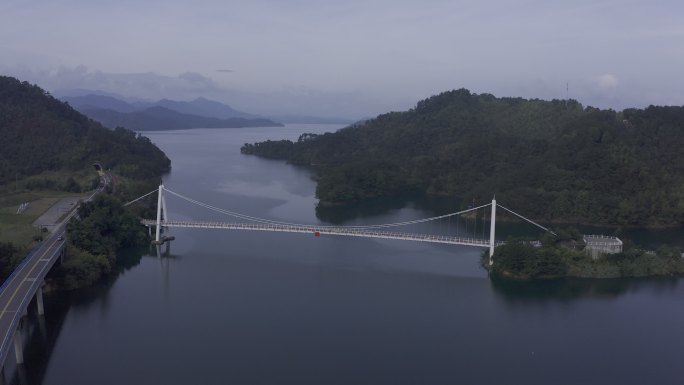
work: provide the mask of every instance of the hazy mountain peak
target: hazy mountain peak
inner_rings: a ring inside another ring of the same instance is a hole
[[[99,94],[87,94],[87,95],[68,97],[62,97],[62,100],[69,103],[73,108],[80,110],[86,108],[100,108],[123,112],[131,112],[136,110],[136,107],[126,102],[111,96]]]
[[[68,102],[72,106],[80,111],[97,109],[108,110],[124,113],[142,111],[154,106],[161,106],[180,113],[222,119],[242,118],[247,119],[270,119],[286,123],[300,123],[347,124],[353,121],[341,118],[324,118],[312,116],[294,115],[264,115],[247,113],[233,108],[227,104],[200,96],[190,101],[180,101],[164,98],[154,101],[125,97],[116,94],[93,90],[80,89],[60,92],[61,99]]]

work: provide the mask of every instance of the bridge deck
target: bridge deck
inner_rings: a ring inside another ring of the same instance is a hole
[[[300,233],[347,236],[403,240],[471,246],[489,248],[489,240],[485,239],[426,234],[393,232],[370,229],[358,229],[346,227],[322,227],[311,225],[285,225],[254,223],[207,222],[199,221],[166,221],[161,225],[166,227],[181,228],[205,228],[239,230],[280,232]],[[140,222],[147,226],[155,226],[157,221],[144,219]],[[504,242],[497,242],[498,246]]]
[[[57,237],[64,235],[64,223],[62,223],[53,234],[23,260],[21,264],[4,283],[0,291],[0,364],[4,363],[10,349],[15,331],[30,302],[38,289],[43,283],[44,278],[59,257],[64,247],[64,242]],[[69,218],[75,213],[73,211]]]

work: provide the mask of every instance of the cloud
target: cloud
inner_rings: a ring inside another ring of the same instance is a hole
[[[598,86],[599,88],[604,90],[613,89],[619,86],[619,81],[617,77],[615,75],[611,74],[605,74],[598,77]]]
[[[178,76],[179,80],[180,79],[186,80],[192,83],[198,83],[211,84],[213,83],[211,79],[200,74],[195,72],[186,72],[179,75]]]
[[[200,96],[212,96],[226,92],[223,88],[216,84],[213,79],[194,72],[186,72],[176,76],[168,76],[156,74],[151,72],[139,73],[110,73],[97,70],[89,70],[86,66],[68,67],[62,66],[56,68],[48,69],[10,68],[0,68],[5,73],[23,80],[35,83],[55,94],[67,94],[74,89],[84,89],[101,91],[146,99],[174,98],[183,100]]]
[[[655,1],[582,0],[566,2],[520,1],[433,0],[425,2],[407,1],[259,0],[240,2],[213,0],[198,2],[121,0],[114,2],[75,0],[32,1],[0,0],[0,69],[15,67],[8,73],[53,90],[76,87],[105,90],[145,98],[192,98],[202,95],[244,105],[255,110],[299,110],[361,116],[409,107],[420,99],[448,89],[466,87],[477,93],[525,97],[566,98],[565,83],[570,83],[569,96],[588,104],[600,103],[617,109],[627,103],[642,105],[684,102],[684,77],[680,76],[684,55],[682,16],[684,1]],[[292,87],[328,94],[318,98]],[[73,69],[81,63],[91,69],[83,73]],[[277,97],[285,100],[265,105],[264,94],[274,101]],[[44,75],[39,67],[51,68]],[[98,75],[94,68],[106,71]],[[61,65],[67,70],[53,70]]]
[[[302,87],[283,87],[268,92],[248,91],[223,86],[210,77],[194,72],[185,72],[175,76],[166,76],[151,72],[137,73],[112,73],[96,70],[91,70],[84,66],[70,67],[63,66],[49,69],[31,69],[23,67],[4,68],[0,62],[0,72],[37,84],[57,96],[74,96],[93,93],[123,97],[132,100],[157,100],[161,99],[190,100],[199,97],[203,97],[223,102],[243,111],[266,115],[311,115],[315,116],[357,118],[376,115],[391,109],[390,103],[381,106],[373,105],[367,97],[355,92],[328,92]]]

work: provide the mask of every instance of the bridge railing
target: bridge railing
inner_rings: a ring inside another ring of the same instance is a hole
[[[46,263],[40,270],[38,275],[31,283],[29,290],[26,291],[17,309],[27,309],[30,302],[38,289],[43,283],[45,277],[56,261],[56,258],[50,258],[52,263]],[[2,341],[2,346],[0,349],[0,363],[4,363],[8,354],[11,345],[10,341],[13,337],[13,333],[8,332],[17,330],[19,323],[23,316],[23,311],[16,311],[13,315],[8,331]],[[29,253],[22,263],[24,264],[16,268],[13,274],[20,271],[33,254]],[[64,251],[64,243],[61,243],[59,247],[52,252],[51,257]],[[5,281],[8,282],[9,278]]]
[[[615,241],[621,243],[623,242],[617,237],[613,236],[600,235],[590,234],[585,234],[584,233],[583,238],[587,239],[601,239]]]
[[[444,243],[465,244],[481,246],[485,247],[489,245],[489,240],[485,239],[462,237],[437,234],[428,234],[401,232],[394,232],[356,228],[342,227],[331,227],[312,225],[291,225],[275,224],[253,223],[244,223],[204,221],[168,221],[162,226],[173,227],[198,228],[217,228],[245,230],[255,230],[283,232],[316,233],[334,235],[345,235],[382,238],[389,239],[401,239],[423,241],[432,241]],[[156,225],[156,221],[144,219],[141,222],[146,225],[151,226]],[[497,246],[503,244],[503,242],[496,242]]]

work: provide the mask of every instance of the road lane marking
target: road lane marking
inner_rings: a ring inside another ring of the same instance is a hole
[[[5,313],[16,313],[19,311],[8,311],[7,309],[12,302],[19,291],[23,283],[27,281],[25,277],[24,280],[18,282],[14,280],[6,287],[0,295],[0,298],[4,292],[11,284],[15,284],[16,288],[8,300],[2,311],[0,311],[0,323],[2,322]],[[29,272],[23,276],[28,278],[41,261],[45,260],[50,261],[50,258],[44,258],[45,256],[57,243],[62,241],[53,240],[53,243],[48,246],[46,250],[34,264],[29,271]],[[56,226],[61,227],[65,227],[58,232],[64,232],[66,229],[66,225],[77,213],[78,206],[73,208],[71,212],[61,223]],[[11,327],[6,332],[4,337],[0,343],[0,352],[5,351],[5,344],[8,340],[9,333],[13,331]],[[28,263],[25,263],[17,272],[16,277],[24,271]],[[101,189],[97,189],[86,201],[91,201],[95,194],[102,191]],[[28,291],[22,299],[22,303],[28,294]],[[58,250],[51,250],[54,252]]]
[[[2,311],[3,314],[7,309],[20,289],[21,287],[21,283],[22,283],[28,279],[26,278],[20,282],[18,283],[16,288],[12,295],[11,295]],[[40,261],[41,260],[36,260],[27,274],[26,272],[26,277],[30,276],[33,271]],[[53,242],[41,256],[42,259],[48,252],[50,252],[53,247],[56,243],[57,242]],[[1,315],[0,318],[1,320]]]
[[[15,290],[0,313],[0,322],[7,311],[8,308],[23,285],[20,285],[27,280],[25,278],[15,286],[17,286]],[[54,245],[58,243],[55,240],[52,244],[47,247],[46,251],[42,254],[40,258],[43,258],[49,252],[50,252]],[[33,265],[29,271],[25,276],[29,276],[38,265],[40,261],[36,260]],[[3,345],[5,340],[6,342],[9,335],[11,331],[9,327],[2,341]]]

